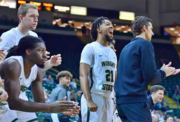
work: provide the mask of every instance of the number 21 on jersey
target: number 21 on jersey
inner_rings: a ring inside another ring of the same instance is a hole
[[[114,82],[113,70],[105,70],[106,75],[105,76],[107,82]],[[102,85],[102,90],[111,91],[112,91],[113,87],[113,85],[105,84]]]

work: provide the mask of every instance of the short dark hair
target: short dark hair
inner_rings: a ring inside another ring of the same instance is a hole
[[[25,56],[26,54],[26,50],[28,49],[32,49],[36,48],[36,44],[39,43],[45,43],[41,38],[30,36],[26,36],[22,38],[21,38],[18,45],[13,47],[7,51],[9,52],[8,53],[6,57],[7,58],[11,56]]]
[[[69,76],[72,80],[73,76],[69,71],[63,71],[59,72],[56,76],[56,78],[59,82],[59,78],[67,76]]]
[[[132,21],[131,25],[132,23],[131,28],[132,32],[134,37],[136,37],[136,36],[141,34],[142,32],[142,30],[141,30],[145,24],[146,28],[147,27],[149,26],[149,22],[153,23],[151,22],[153,21],[149,18],[145,16],[138,16]]]
[[[162,90],[165,91],[165,88],[163,86],[159,85],[156,85],[152,86],[150,91],[152,95],[153,91],[155,94],[158,90]]]
[[[96,19],[95,20],[92,25],[91,30],[91,34],[90,32],[91,36],[91,39],[94,41],[98,40],[97,39],[98,34],[97,30],[100,26],[101,25],[103,24],[104,20],[110,20],[106,17],[99,17]]]

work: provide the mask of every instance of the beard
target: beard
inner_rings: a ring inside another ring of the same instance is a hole
[[[111,38],[107,35],[105,35],[105,37],[106,41],[111,42],[115,39],[113,37]]]
[[[40,68],[44,68],[46,66],[43,64],[35,64]]]

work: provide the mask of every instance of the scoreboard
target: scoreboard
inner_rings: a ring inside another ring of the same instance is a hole
[[[17,7],[18,9],[20,5],[21,7],[23,4],[30,3],[35,5],[36,7],[37,5],[38,10],[42,11],[46,11],[60,13],[70,14],[74,15],[87,16],[87,9],[86,7],[72,6],[57,5],[50,3],[39,2],[31,1],[21,0],[17,0]]]
[[[31,1],[28,3],[35,4],[33,5],[37,6],[38,10],[41,10],[41,3],[39,2],[35,2]]]
[[[37,5],[38,10],[47,11],[54,11],[54,4],[50,3],[45,3],[30,1],[22,0],[18,0],[17,3],[17,8],[20,8],[18,7],[24,5],[22,4],[30,3],[35,5],[36,7]]]

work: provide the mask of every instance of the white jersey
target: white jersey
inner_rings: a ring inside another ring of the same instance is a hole
[[[97,42],[93,42],[91,43],[86,45],[83,50],[81,55],[81,59],[80,63],[85,63],[91,66],[91,69],[90,74],[88,78],[90,82],[89,84],[91,93],[97,94],[103,96],[107,98],[112,98],[115,96],[113,95],[114,89],[115,75],[117,64],[117,57],[115,53],[109,46],[107,47],[104,46]]]
[[[33,81],[36,79],[37,75],[38,69],[37,65],[34,65],[31,69],[31,70],[30,74],[28,78],[26,78],[24,72],[24,68],[23,57],[21,56],[12,56],[4,60],[12,59],[16,59],[19,63],[21,67],[21,72],[19,78],[21,89],[19,97],[20,98],[24,100],[28,101],[28,98],[26,96],[25,90],[28,89],[32,82]]]
[[[16,28],[12,28],[12,29],[6,32],[5,32],[1,35],[2,41],[1,43],[0,41],[0,49],[4,49],[6,51],[3,51],[7,54],[9,49],[16,45],[18,45],[21,38],[23,38],[25,35],[21,33],[17,27]],[[29,35],[31,36],[38,37],[38,36],[35,32],[31,31],[29,31]]]
[[[9,122],[13,121],[14,122],[15,120],[19,122],[22,122],[33,121],[37,120],[37,117],[35,113],[33,112],[26,112],[14,110],[10,110],[8,106],[9,105],[4,105],[4,103],[0,103],[5,106],[0,106],[0,122]],[[25,90],[31,85],[32,81],[34,81],[36,79],[37,75],[38,69],[37,65],[34,65],[31,69],[31,70],[30,74],[28,78],[26,78],[24,72],[24,68],[23,57],[21,56],[12,56],[4,60],[15,59],[16,59],[19,63],[21,67],[21,71],[20,73],[19,80],[21,88],[19,98],[24,100],[27,101],[28,101],[28,99],[26,95]]]

